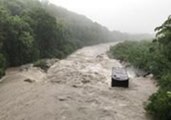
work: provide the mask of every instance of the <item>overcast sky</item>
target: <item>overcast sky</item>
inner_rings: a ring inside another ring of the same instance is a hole
[[[92,20],[97,22],[107,27],[111,30],[118,30],[122,32],[137,33],[152,33],[154,32],[154,28],[162,24],[171,13],[171,0],[49,0],[59,6],[61,6],[69,10],[86,16]]]

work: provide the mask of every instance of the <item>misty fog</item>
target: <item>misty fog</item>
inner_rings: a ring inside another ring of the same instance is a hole
[[[107,27],[111,30],[117,30],[122,32],[135,33],[154,33],[154,28],[157,26],[161,25],[162,21],[163,21],[167,18],[171,11],[170,7],[171,3],[171,1],[169,0],[50,0],[51,2],[57,4],[55,5],[61,6],[69,10],[82,14],[99,23]]]

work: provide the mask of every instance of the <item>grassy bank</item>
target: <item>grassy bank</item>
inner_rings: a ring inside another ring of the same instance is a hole
[[[171,69],[170,67],[171,61],[168,60],[163,53],[164,52],[159,49],[159,45],[157,42],[145,41],[141,41],[137,42],[133,41],[126,41],[110,48],[110,52],[116,60],[117,59],[118,59],[122,61],[128,62],[134,66],[138,68],[142,69],[153,74],[154,74],[160,88],[157,93],[153,94],[149,99],[149,101],[145,108],[154,118],[154,120],[170,120],[171,118]]]

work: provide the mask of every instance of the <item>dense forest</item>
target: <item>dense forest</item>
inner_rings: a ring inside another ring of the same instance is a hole
[[[149,113],[153,115],[154,119],[155,120],[170,120],[171,118],[171,53],[171,40],[171,15],[163,24],[155,29],[157,31],[156,38],[152,41],[142,41],[138,42],[134,41],[126,41],[122,43],[120,43],[116,46],[111,47],[110,52],[113,54],[114,58],[119,59],[119,60],[128,62],[136,67],[144,70],[148,72],[153,74],[156,79],[158,84],[160,87],[158,91],[149,98],[149,102],[146,106],[147,111],[149,111]]]
[[[53,58],[51,57],[63,58],[77,49],[82,47],[82,46],[100,43],[101,42],[107,42],[112,40],[112,38],[106,38],[103,36],[108,36],[109,32],[106,28],[92,22],[88,19],[82,16],[76,19],[77,16],[71,15],[65,10],[43,1],[41,2],[37,0],[0,0],[0,68],[1,68],[0,72],[0,76],[4,75],[4,71],[5,67],[22,65],[23,64],[35,61],[39,59],[46,58]],[[73,20],[73,16],[75,21],[70,21]]]
[[[96,44],[103,42],[108,42],[118,40],[124,40],[128,38],[129,34],[122,33],[115,31],[111,32],[106,28],[97,23],[92,21],[84,16],[71,12],[63,8],[54,5],[50,3],[46,0],[38,1],[40,0],[0,0],[0,76],[4,75],[4,71],[6,67],[22,65],[31,62],[44,58],[50,58],[55,57],[60,59],[65,57],[77,49],[87,45],[91,45]],[[145,37],[147,35],[142,35]]]

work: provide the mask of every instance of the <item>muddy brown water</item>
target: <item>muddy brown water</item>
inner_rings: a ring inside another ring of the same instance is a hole
[[[111,59],[106,55],[106,51],[108,50],[110,45],[113,45],[117,43],[109,43],[107,44],[102,44],[94,46],[85,47],[77,51],[65,59],[57,62],[49,69],[47,73],[37,68],[31,67],[25,70],[21,70],[20,68],[11,68],[7,70],[7,75],[1,80],[3,80],[0,84],[0,120],[149,120],[144,109],[144,102],[146,102],[149,96],[157,90],[157,89],[152,78],[147,78],[131,76],[129,88],[110,88],[111,78],[111,70],[113,66],[122,66],[117,60]],[[27,82],[23,80],[30,78],[34,82]]]

